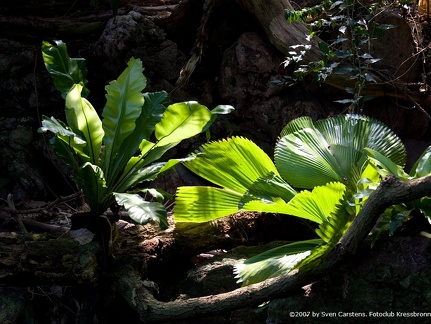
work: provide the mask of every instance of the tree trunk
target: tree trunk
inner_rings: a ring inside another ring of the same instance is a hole
[[[231,310],[258,305],[274,298],[291,294],[306,285],[315,282],[331,272],[346,260],[346,257],[353,255],[369,234],[383,211],[389,206],[418,199],[431,194],[431,176],[404,182],[400,181],[393,176],[389,176],[384,179],[376,190],[371,195],[352,224],[334,248],[324,256],[314,260],[305,266],[286,275],[270,279],[260,283],[240,288],[230,292],[217,295],[166,302],[157,301],[153,295],[158,292],[153,283],[140,280],[138,275],[128,268],[124,275],[120,275],[117,282],[118,289],[123,295],[128,304],[137,311],[144,322],[159,322],[192,318],[225,313]]]
[[[286,55],[292,50],[291,46],[301,44],[311,44],[312,46],[310,50],[305,53],[304,62],[317,61],[323,58],[323,54],[318,48],[319,39],[316,37],[311,40],[311,42],[307,40],[306,36],[309,35],[309,28],[303,23],[288,23],[285,18],[285,10],[294,10],[289,0],[274,0],[270,1],[250,0],[238,0],[236,1],[254,15],[262,27],[265,31],[266,35],[272,44],[282,53]]]

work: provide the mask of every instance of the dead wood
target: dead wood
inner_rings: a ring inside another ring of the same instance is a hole
[[[160,302],[154,296],[156,289],[151,282],[141,280],[138,274],[131,269],[127,269],[119,278],[116,284],[129,305],[136,310],[144,322],[155,322],[185,319],[223,313],[236,309],[254,306],[277,297],[289,295],[304,286],[318,280],[327,275],[336,268],[350,256],[354,254],[358,248],[362,244],[383,211],[389,206],[417,199],[431,194],[431,176],[413,180],[402,182],[393,176],[388,176],[381,183],[377,189],[373,192],[348,230],[338,243],[335,248],[326,255],[291,273],[259,283],[237,289],[231,292],[216,295],[169,302]]]

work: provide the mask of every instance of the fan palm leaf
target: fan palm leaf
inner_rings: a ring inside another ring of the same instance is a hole
[[[319,246],[322,242],[319,238],[311,240],[296,242],[280,246],[264,252],[245,260],[234,267],[234,273],[243,286],[255,283],[287,273],[294,268],[296,264],[308,256],[312,250]]]
[[[363,168],[367,161],[367,153],[363,150],[368,147],[386,156],[395,163],[404,166],[406,159],[406,151],[401,141],[391,129],[382,123],[369,117],[354,115],[342,115],[332,118],[319,120],[313,124],[310,117],[303,117],[293,120],[284,128],[276,145],[275,154],[275,163],[282,177],[294,187],[305,188],[312,188],[317,185],[322,185],[331,181],[340,181],[345,183],[354,191],[361,174]]]
[[[243,137],[233,137],[223,140],[209,143],[202,146],[194,159],[185,163],[186,167],[203,178],[221,187],[241,193],[245,193],[255,181],[271,173],[278,175],[278,171],[268,155],[253,142]]]

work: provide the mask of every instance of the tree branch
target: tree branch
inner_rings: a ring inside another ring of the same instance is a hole
[[[254,306],[277,297],[285,296],[294,292],[306,285],[320,279],[337,267],[350,255],[354,254],[359,246],[366,238],[383,211],[389,206],[417,199],[431,194],[431,176],[413,180],[402,182],[393,176],[387,176],[370,196],[348,230],[338,243],[335,248],[322,258],[316,260],[305,267],[280,277],[269,279],[263,282],[240,288],[230,292],[216,295],[169,302],[160,302],[154,298],[154,287],[150,282],[140,280],[139,275],[132,270],[126,269],[124,275],[119,278],[117,285],[126,301],[136,310],[144,322],[150,322],[178,320],[222,313],[241,308]]]

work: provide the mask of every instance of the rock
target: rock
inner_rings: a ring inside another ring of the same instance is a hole
[[[40,141],[36,139],[34,135],[35,121],[30,118],[6,118],[0,117],[0,141],[3,145],[0,146],[0,154],[2,158],[0,162],[0,197],[5,198],[10,193],[14,194],[14,200],[22,200],[31,197],[36,197],[42,194],[45,188],[40,170],[36,165],[42,150]]]
[[[268,98],[276,94],[281,91],[281,87],[272,83],[271,80],[275,79],[279,76],[278,71],[282,62],[282,57],[278,54],[256,33],[249,32],[241,35],[235,45],[227,49],[223,55],[223,59],[219,81],[219,86],[220,96],[225,100],[237,106],[240,102],[248,99],[249,102],[252,97]]]
[[[33,139],[33,133],[32,129],[19,125],[16,129],[12,130],[9,136],[9,142],[12,148],[16,149],[20,149],[30,144]]]
[[[91,56],[91,52],[95,52],[96,56],[100,58],[108,79],[116,79],[126,66],[127,61],[133,56],[142,60],[147,81],[152,86],[148,85],[145,91],[153,91],[152,88],[159,88],[156,90],[163,90],[170,91],[179,75],[180,68],[185,60],[184,54],[179,51],[176,44],[166,38],[165,32],[151,21],[135,11],[130,11],[128,14],[115,17],[109,20],[103,32],[98,41],[94,44],[89,46],[90,50],[88,54]]]
[[[416,54],[416,45],[412,35],[412,30],[406,19],[397,12],[389,10],[384,10],[376,17],[376,23],[383,25],[391,25],[393,28],[378,32],[374,31],[377,34],[371,42],[370,52],[374,58],[382,59],[370,66],[384,72],[391,78],[398,78],[406,83],[411,82],[417,82],[419,71],[421,64],[421,57]]]
[[[1,116],[10,117],[20,117],[27,116],[27,104],[34,89],[32,70],[34,69],[35,55],[33,46],[15,41],[0,38],[0,85]]]
[[[318,100],[304,94],[304,90],[298,87],[290,88],[272,81],[281,80],[286,72],[282,66],[283,57],[272,47],[262,39],[258,33],[248,32],[241,35],[236,43],[231,47],[225,50],[218,85],[221,98],[233,105],[236,109],[232,115],[236,118],[235,124],[236,128],[235,132],[252,140],[272,156],[275,142],[284,126],[292,119],[306,115],[316,119],[325,116],[324,110]]]
[[[426,139],[426,135],[430,124],[430,120],[424,112],[417,108],[413,107],[411,103],[402,103],[389,99],[385,100],[375,99],[364,109],[366,115],[377,119],[381,121],[391,128],[399,137],[417,140]]]

